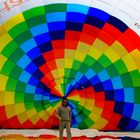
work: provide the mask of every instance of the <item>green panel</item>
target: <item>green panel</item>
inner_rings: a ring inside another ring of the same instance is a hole
[[[128,71],[123,61],[121,59],[117,61],[116,61],[114,65],[116,68],[119,74],[122,74],[127,72]]]
[[[35,107],[37,111],[38,112],[39,112],[45,109],[43,109],[42,101],[35,101],[34,105],[35,103]]]
[[[15,65],[14,63],[9,60],[7,60],[3,67],[1,71],[2,74],[9,76],[12,70]]]
[[[27,24],[24,22],[21,23],[17,25],[9,31],[9,34],[13,37],[11,38],[16,38],[18,36],[22,33],[26,31],[27,30],[28,30]]]
[[[81,73],[85,74],[88,70],[89,69],[88,65],[87,65],[83,63],[80,67],[79,70]]]
[[[116,69],[116,68],[113,64],[108,67],[106,69],[108,73],[108,74],[111,78],[115,77],[119,75],[117,70]]]
[[[92,68],[94,72],[95,70],[95,73],[99,73],[100,72],[104,69],[102,65],[96,61],[92,66],[91,68]]]
[[[18,44],[17,46],[16,42],[12,41],[6,46],[5,47],[2,51],[1,53],[8,58],[16,49],[17,47],[18,49]]]
[[[72,78],[74,78],[77,72],[76,70],[71,69],[70,76]]]
[[[16,49],[11,55],[9,58],[11,60],[16,63],[17,63],[17,62],[24,54],[24,52],[20,49]]]
[[[16,41],[18,45],[20,45],[26,41],[32,38],[32,36],[30,32],[31,31],[26,31],[24,32],[17,37],[15,38],[15,42]]]
[[[49,4],[51,5],[46,5],[46,7],[45,5],[46,13],[55,12],[66,12],[67,6],[66,4],[58,4],[60,5],[56,4]]]
[[[23,70],[19,67],[15,65],[15,66],[12,71],[10,75],[10,77],[12,77],[14,79],[18,79],[22,71]]]
[[[24,12],[23,13],[24,18],[27,20],[34,17],[41,15],[44,15],[45,14],[45,10],[43,6],[39,7],[33,8]]]
[[[17,80],[12,79],[8,79],[6,87],[7,92],[8,91],[15,91],[17,83],[18,83]]]
[[[24,98],[25,103],[26,102],[30,102],[34,101],[34,94],[31,94],[25,93]]]
[[[84,60],[84,63],[89,66],[92,66],[95,62],[96,60],[91,57],[92,56],[87,55]]]
[[[134,90],[134,94],[135,104],[140,104],[140,87],[135,87]]]
[[[30,109],[34,108],[34,102],[25,102],[25,106],[26,110],[30,110]]]
[[[41,104],[43,104],[43,108],[47,108],[50,107],[50,101],[49,100],[45,100],[45,102],[43,99],[43,103]]]
[[[112,64],[112,62],[106,57],[108,56],[102,55],[98,60],[99,63],[105,68]]]
[[[132,80],[130,76],[130,73],[126,73],[122,75],[121,76],[121,77],[123,84],[124,87],[132,87],[133,83],[132,84]]]
[[[85,122],[83,121],[79,123],[78,124],[78,128],[83,129],[84,129],[88,128]]]
[[[21,92],[16,92],[15,95],[15,104],[22,103],[24,103],[24,97],[25,93]]]
[[[26,22],[30,28],[34,26],[39,25],[45,23],[46,23],[46,16],[44,15],[40,15],[42,16],[38,16],[34,18],[32,18],[26,21]]]
[[[137,70],[130,72],[131,79],[133,83],[133,86],[140,86],[140,72]]]
[[[16,88],[16,91],[21,92],[25,92],[26,84],[18,81]]]
[[[74,60],[72,67],[72,69],[76,70],[80,70],[79,69],[81,65],[81,62],[80,62],[76,60]]]
[[[93,119],[92,121],[89,117],[85,119],[84,122],[89,129],[94,123]]]

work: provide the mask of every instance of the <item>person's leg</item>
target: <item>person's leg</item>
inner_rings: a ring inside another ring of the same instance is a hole
[[[71,136],[70,123],[68,120],[66,123],[66,130],[67,136],[67,140],[71,140]]]
[[[59,124],[59,140],[63,140],[63,135],[64,127],[66,122],[64,121],[60,121]]]

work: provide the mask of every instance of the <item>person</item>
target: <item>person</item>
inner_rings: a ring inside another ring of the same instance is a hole
[[[62,104],[58,109],[56,115],[59,120],[59,140],[63,140],[63,135],[64,127],[66,127],[67,140],[71,140],[71,132],[70,125],[72,120],[72,116],[71,109],[68,105],[68,101],[64,96],[62,99]]]

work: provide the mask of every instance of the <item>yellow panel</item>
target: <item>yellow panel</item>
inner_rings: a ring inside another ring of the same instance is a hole
[[[104,42],[99,39],[96,39],[93,44],[92,47],[93,48],[94,47],[100,51],[98,52],[102,52],[102,53],[106,51],[110,46],[109,46]]]
[[[16,114],[20,114],[24,112],[25,112],[25,108],[24,103],[18,103],[20,104],[15,104]]]
[[[65,61],[65,68],[72,68],[73,60],[74,59],[70,59],[66,58],[64,59]]]
[[[1,25],[0,27],[0,37],[1,37],[7,33],[3,27]]]
[[[0,91],[0,106],[4,106],[5,104],[4,97],[5,99],[5,92],[4,91]]]
[[[14,104],[14,100],[15,94],[14,92],[10,92],[6,91],[5,94],[5,105],[7,105]]]
[[[6,114],[8,119],[14,117],[16,115],[15,106],[16,105],[6,105],[5,108]]]
[[[58,70],[58,74],[61,79],[62,79],[63,76],[64,78],[64,68],[59,68]]]
[[[111,46],[112,49],[121,57],[123,57],[128,54],[127,50],[125,49],[123,45],[122,45],[117,41],[115,41]]]
[[[102,52],[98,50],[94,47],[91,47],[91,48],[88,53],[91,57],[97,60],[102,54]]]
[[[69,58],[73,59],[75,55],[75,50],[69,49],[65,49],[65,58]]]
[[[25,121],[29,119],[26,112],[22,113],[17,115],[19,116],[17,116],[21,124],[25,122]]]
[[[37,113],[35,108],[31,109],[27,111],[28,118],[30,118],[36,114]]]
[[[7,59],[6,57],[0,54],[0,72],[2,70],[3,66],[5,63]]]
[[[85,43],[79,42],[77,48],[77,50],[83,53],[88,53],[89,50],[91,46]]]
[[[98,119],[95,123],[94,125],[96,125],[96,129],[100,130],[103,129],[108,122],[108,121],[103,118],[98,118]]]
[[[41,118],[37,115],[39,114],[37,114],[32,117],[30,118],[32,119],[30,119],[33,124],[35,125],[40,119]]]
[[[100,116],[99,115],[94,113],[93,111],[91,114],[90,112],[89,118],[93,120],[95,123],[97,121]],[[92,127],[93,129],[93,126]]]
[[[8,78],[8,77],[0,74],[0,90],[4,91],[5,89]]]
[[[135,65],[133,58],[132,60],[132,58],[130,54],[128,54],[128,55],[122,58],[122,59],[126,66],[129,72],[130,71],[137,69],[136,63]]]
[[[59,84],[55,86],[55,88],[59,93],[63,93],[63,92],[62,88],[60,84]]]
[[[51,71],[52,74],[55,80],[58,80],[59,78],[58,72],[56,68],[55,70]]]
[[[136,48],[135,50],[133,50],[130,54],[132,57],[134,61],[138,68],[139,70],[140,68],[140,50],[139,52]]]
[[[105,53],[105,55],[109,58],[112,63],[113,61],[113,63],[119,59],[120,59],[120,57],[117,53],[116,51],[115,51],[111,48],[109,48]]]
[[[76,51],[75,56],[75,58],[73,59],[80,60],[78,61],[82,62],[87,54],[81,53],[80,51]]]
[[[57,68],[64,68],[64,59],[57,59],[55,60],[56,62]]]
[[[93,108],[93,113],[97,115],[97,114],[101,115],[102,111],[103,111],[103,109],[95,106]]]
[[[10,34],[6,34],[1,37],[0,38],[0,53],[6,45],[12,40],[11,36],[8,35]]]
[[[20,23],[25,21],[23,15],[21,14],[16,14],[18,15],[14,16],[3,24],[4,28],[8,31],[15,26]]]

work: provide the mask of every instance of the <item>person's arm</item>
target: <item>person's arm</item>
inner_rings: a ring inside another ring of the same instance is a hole
[[[70,121],[71,123],[72,119],[72,114],[71,109],[72,108],[68,107],[69,109]]]
[[[60,114],[60,110],[59,107],[56,113],[56,117],[60,120],[61,120]]]

